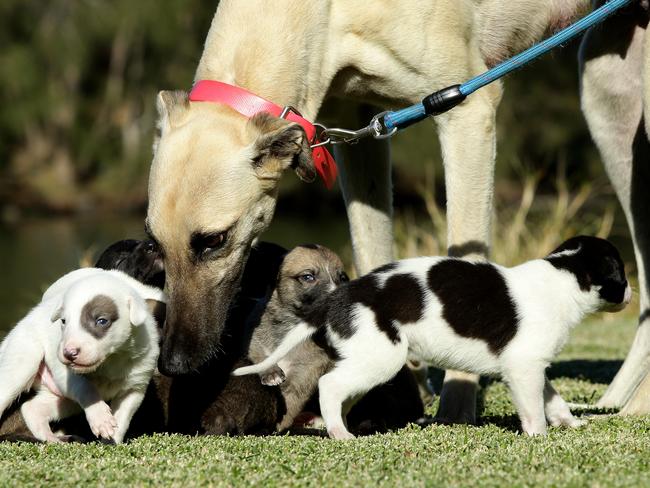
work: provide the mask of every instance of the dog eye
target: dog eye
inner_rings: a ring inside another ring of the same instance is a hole
[[[61,318],[60,321],[61,319],[61,324],[64,325],[66,324],[66,322],[65,318]]]
[[[156,249],[156,245],[152,242],[148,242],[145,247],[145,252],[150,254],[154,252]]]
[[[209,234],[194,234],[191,239],[190,244],[194,251],[198,256],[202,256],[218,250],[218,249],[222,248],[226,241],[227,237],[227,231],[218,232]]]
[[[96,319],[95,324],[100,327],[105,327],[109,324],[109,320],[105,318],[101,317]]]
[[[310,283],[315,281],[316,279],[313,273],[306,273],[301,275],[297,278],[302,282],[305,283]]]
[[[350,281],[349,277],[348,276],[345,272],[340,272],[339,277],[339,282],[341,282],[341,283]]]

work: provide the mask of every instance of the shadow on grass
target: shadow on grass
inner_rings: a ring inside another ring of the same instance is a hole
[[[599,360],[578,359],[554,362],[547,370],[548,379],[566,378],[575,379],[600,384],[609,384],[622,365],[622,360]],[[477,397],[477,426],[490,425],[495,425],[510,431],[521,432],[520,421],[516,414],[506,415],[485,415],[481,414],[485,409],[485,387],[501,379],[490,377],[482,377],[480,383],[482,387],[479,391]],[[444,376],[444,371],[435,369],[430,372],[430,378],[436,393],[440,393]],[[581,415],[595,412],[604,413],[613,413],[614,411],[586,407],[573,409],[574,414]],[[443,422],[437,422],[432,418],[428,418],[423,422],[418,422],[421,426]]]
[[[579,359],[575,360],[569,360],[553,363],[547,371],[549,379],[559,378],[563,377],[577,379],[594,383],[609,384],[613,379],[622,364],[622,360],[584,360]]]

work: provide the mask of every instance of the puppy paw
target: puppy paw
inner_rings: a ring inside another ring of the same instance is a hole
[[[270,386],[276,386],[282,384],[286,380],[286,376],[283,370],[279,367],[275,367],[270,370],[264,373],[260,374],[261,382],[263,385]]]
[[[581,419],[579,419],[573,416],[564,416],[562,417],[558,417],[550,419],[550,424],[555,427],[562,426],[573,428],[577,428],[585,425],[588,421]]]
[[[355,436],[344,428],[342,427],[328,429],[328,434],[332,439],[341,440],[350,440],[355,438]]]
[[[85,410],[86,417],[91,430],[94,435],[102,439],[111,440],[116,432],[117,426],[117,422],[111,411],[110,407],[103,401],[92,405]]]

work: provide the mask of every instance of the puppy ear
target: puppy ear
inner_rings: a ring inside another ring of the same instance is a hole
[[[166,304],[160,301],[152,299],[146,299],[145,301],[148,309],[151,314],[155,319],[159,329],[162,329],[165,321],[166,315]]]
[[[187,116],[189,108],[189,102],[188,93],[184,91],[178,90],[176,91],[159,91],[157,98],[157,110],[159,116],[156,127],[156,133],[154,139],[153,149],[155,154],[161,135],[167,130],[172,127],[181,126]]]
[[[255,142],[254,149],[255,153],[252,164],[258,178],[265,180],[278,180],[283,172],[289,167],[293,168],[302,180],[308,182],[314,181],[316,174],[309,144],[306,134],[300,125],[272,116],[267,113],[262,112],[251,118],[250,123],[260,134]]]
[[[127,296],[127,305],[129,309],[129,318],[132,325],[137,326],[143,325],[149,315],[149,311],[145,304],[143,300],[131,296]]]
[[[52,323],[54,323],[59,320],[63,317],[63,308],[62,304],[58,304],[50,319]]]

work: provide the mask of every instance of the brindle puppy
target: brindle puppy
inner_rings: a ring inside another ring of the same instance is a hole
[[[257,402],[251,402],[250,392],[259,390],[260,381],[253,385],[243,377],[232,377],[217,400],[207,412],[212,420],[210,433],[220,434],[224,433],[237,434],[244,433],[238,425],[248,424],[259,432],[282,431],[292,426],[297,417],[309,402],[308,410],[318,412],[318,405],[309,401],[316,394],[319,377],[326,373],[333,364],[330,352],[318,337],[313,341],[306,341],[295,349],[276,366],[261,377],[261,383],[270,387],[268,391],[278,390],[274,386],[280,384],[281,402],[273,411]],[[297,247],[286,255],[280,267],[274,289],[269,290],[267,298],[259,303],[249,319],[247,327],[250,337],[247,353],[249,361],[257,362],[263,360],[284,338],[299,315],[319,298],[333,290],[340,284],[349,280],[339,257],[329,249],[318,245],[303,245]],[[376,388],[355,406],[349,417],[351,428],[356,431],[371,432],[401,427],[422,417],[423,411],[417,384],[408,368],[404,368],[391,381]],[[272,413],[277,413],[277,418],[272,418]],[[268,421],[274,421],[272,429]]]
[[[318,245],[303,245],[297,247],[286,256],[280,269],[277,283],[266,306],[260,306],[253,317],[253,330],[248,353],[249,359],[255,363],[262,361],[277,347],[291,327],[300,311],[310,306],[319,297],[328,293],[341,283],[349,281],[339,257],[329,249]],[[316,390],[319,378],[329,369],[332,363],[326,352],[311,341],[307,341],[295,349],[278,364],[260,376],[263,385],[279,385],[285,402],[286,412],[278,424],[278,431],[290,427],[309,399]]]

